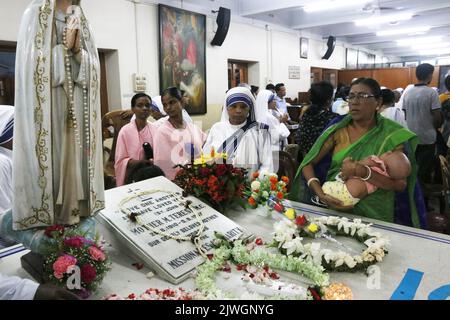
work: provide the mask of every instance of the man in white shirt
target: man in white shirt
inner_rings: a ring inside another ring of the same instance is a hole
[[[0,300],[79,300],[80,298],[76,295],[64,289],[51,284],[39,284],[31,280],[21,278],[14,276],[5,276],[0,273]]]
[[[287,104],[285,99],[286,93],[286,89],[284,84],[282,83],[278,83],[275,87],[275,91],[276,95],[275,100],[277,105],[275,110],[272,110],[272,114],[280,120],[280,122],[284,123],[286,124],[290,118],[287,109]]]

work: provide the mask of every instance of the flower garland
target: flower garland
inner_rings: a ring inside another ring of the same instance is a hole
[[[293,220],[284,220],[277,222],[274,226],[275,229],[272,246],[278,248],[280,252],[289,257],[298,257],[305,260],[324,267],[327,271],[347,271],[354,272],[358,270],[365,270],[371,265],[382,261],[384,256],[388,252],[387,247],[389,240],[377,232],[372,231],[369,224],[362,223],[360,218],[352,221],[347,218],[333,216],[314,218],[310,221],[303,215]],[[303,244],[303,237],[323,237],[335,242],[339,242],[329,236],[332,234],[354,238],[368,247],[360,255],[352,255],[346,252],[340,250],[336,252],[329,249],[322,248],[320,243],[314,243]]]
[[[212,258],[197,268],[197,274],[195,279],[195,283],[200,292],[208,299],[233,299],[233,295],[224,292],[216,287],[214,276],[215,272],[220,270],[226,261],[231,260],[238,265],[252,265],[268,267],[276,269],[298,273],[311,279],[316,287],[321,288],[329,284],[329,277],[321,266],[318,266],[309,261],[305,261],[294,257],[271,253],[263,250],[246,246],[241,240],[237,240],[231,243],[223,239],[219,239],[216,243],[217,247]],[[289,299],[313,299],[312,295],[309,291],[307,296],[290,296]],[[270,299],[283,299],[288,298],[281,295],[273,295]],[[263,298],[258,296],[253,296],[256,298]]]
[[[203,247],[201,237],[202,237],[205,226],[197,210],[194,211],[191,207],[192,201],[188,200],[185,203],[185,209],[193,213],[199,223],[199,227],[193,236],[175,236],[171,234],[161,231],[160,229],[151,227],[146,221],[136,214],[132,212],[127,208],[126,210],[124,206],[127,202],[145,195],[150,195],[159,192],[163,192],[174,195],[179,196],[174,199],[179,200],[181,195],[179,192],[171,192],[162,190],[158,190],[150,190],[144,191],[132,196],[122,199],[118,205],[119,210],[130,218],[131,221],[138,224],[142,226],[153,233],[158,234],[164,237],[178,241],[191,241],[195,246],[197,250],[202,257],[206,258],[206,251]]]

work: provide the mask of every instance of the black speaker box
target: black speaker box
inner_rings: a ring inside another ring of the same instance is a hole
[[[334,50],[336,42],[336,38],[332,36],[329,36],[327,42],[327,48],[328,48],[326,52],[322,58],[322,59],[326,59],[326,60],[330,58]]]
[[[217,30],[215,35],[211,42],[211,45],[217,46],[221,46],[223,43],[225,39],[229,29],[231,13],[230,9],[224,8],[225,7],[220,7],[216,21],[217,23]]]

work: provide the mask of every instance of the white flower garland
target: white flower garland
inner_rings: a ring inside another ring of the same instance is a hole
[[[309,234],[298,228],[294,221],[289,220],[285,220],[275,223],[274,228],[273,246],[276,246],[281,252],[289,257],[297,257],[321,266],[330,271],[351,271],[364,270],[371,265],[382,261],[387,252],[387,247],[389,240],[377,232],[372,231],[369,224],[362,223],[361,219],[355,219],[352,221],[344,217],[330,216],[326,217],[312,218],[311,223],[317,224],[321,230],[334,230],[336,234],[354,238],[363,243],[368,247],[359,255],[352,255],[346,252],[340,250],[336,252],[329,249],[322,248],[320,243],[314,243],[303,244],[303,240],[302,236],[309,236]]]
[[[236,298],[232,295],[224,292],[216,287],[214,277],[215,272],[228,260],[232,259],[237,264],[244,264],[262,266],[266,265],[271,268],[298,273],[309,278],[313,281],[315,286],[322,287],[329,285],[329,275],[325,273],[323,267],[316,265],[309,261],[305,261],[295,257],[278,254],[270,253],[261,249],[249,250],[239,239],[231,244],[227,242],[216,249],[215,249],[213,258],[207,261],[197,268],[197,274],[195,280],[196,286],[203,295],[208,299],[231,299]],[[305,299],[305,297],[295,296],[285,297],[281,295],[274,295],[269,299]],[[263,299],[257,295],[251,296],[256,299]],[[306,299],[312,299],[312,296],[308,293]]]

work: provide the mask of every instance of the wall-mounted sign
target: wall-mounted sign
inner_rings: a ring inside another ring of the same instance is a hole
[[[288,69],[289,77],[287,78],[292,79],[300,79],[300,66],[289,66]]]

